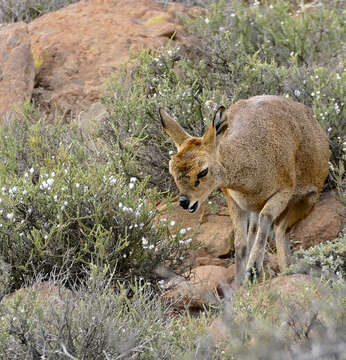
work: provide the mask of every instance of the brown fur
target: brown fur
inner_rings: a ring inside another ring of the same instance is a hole
[[[304,105],[282,97],[262,95],[239,101],[226,111],[220,110],[202,138],[190,137],[164,110],[160,110],[162,124],[177,146],[178,152],[170,161],[170,171],[176,182],[181,194],[187,196],[191,204],[197,202],[199,206],[215,188],[221,188],[226,196],[235,230],[236,267],[237,271],[236,279],[239,286],[245,278],[251,278],[254,268],[257,273],[262,269],[264,250],[272,225],[275,235],[280,267],[282,271],[289,263],[289,247],[286,237],[287,230],[298,221],[307,216],[318,199],[328,172],[328,164],[330,153],[327,136],[314,118],[310,109]],[[198,187],[194,186],[198,172],[208,167],[208,176],[202,178]],[[220,135],[216,136],[215,125],[216,117],[222,125]]]

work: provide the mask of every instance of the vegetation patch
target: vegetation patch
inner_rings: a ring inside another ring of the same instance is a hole
[[[17,22],[21,21],[30,22],[36,18],[50,12],[52,12],[78,1],[78,0],[15,0],[0,0],[0,23],[10,23]]]
[[[111,125],[108,134],[121,151],[133,160],[127,165],[129,173],[142,177],[150,175],[150,183],[162,190],[173,189],[174,185],[168,171],[169,156],[176,150],[162,131],[158,113],[159,106],[169,109],[189,133],[199,137],[209,124],[219,104],[227,106],[238,100],[261,94],[268,94],[286,96],[312,107],[315,116],[329,136],[332,153],[331,160],[331,174],[328,181],[328,187],[341,186],[344,176],[343,165],[346,155],[346,124],[345,93],[346,73],[344,67],[342,43],[344,39],[341,3],[335,1],[332,6],[327,2],[321,2],[319,6],[293,15],[289,2],[273,1],[266,5],[248,7],[244,1],[220,1],[210,7],[208,17],[192,21],[187,20],[186,26],[195,40],[195,56],[179,48],[141,54],[131,71],[125,70],[109,82],[109,90],[104,99],[111,114]]]

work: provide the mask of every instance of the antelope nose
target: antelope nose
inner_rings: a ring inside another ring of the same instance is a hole
[[[188,209],[190,201],[189,200],[187,196],[185,195],[181,195],[179,198],[179,202],[180,206],[184,209]]]

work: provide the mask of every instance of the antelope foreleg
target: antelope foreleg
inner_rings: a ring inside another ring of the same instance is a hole
[[[278,192],[269,199],[261,211],[259,216],[259,220],[257,232],[256,237],[249,256],[246,268],[246,274],[245,276],[246,280],[252,280],[254,275],[254,270],[258,275],[262,269],[265,249],[268,238],[272,225],[275,220],[285,209],[292,195],[292,189],[286,189]]]

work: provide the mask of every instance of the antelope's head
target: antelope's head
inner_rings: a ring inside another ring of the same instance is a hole
[[[218,188],[221,184],[222,167],[218,161],[217,149],[218,137],[225,129],[227,126],[223,115],[225,108],[221,106],[216,113],[212,122],[202,137],[193,137],[186,133],[184,129],[178,124],[176,120],[172,117],[163,109],[159,110],[163,127],[166,132],[174,142],[178,152],[172,156],[169,165],[169,170],[175,181],[180,193],[179,200],[180,206],[192,213],[198,209],[199,205],[204,202],[214,189]]]

